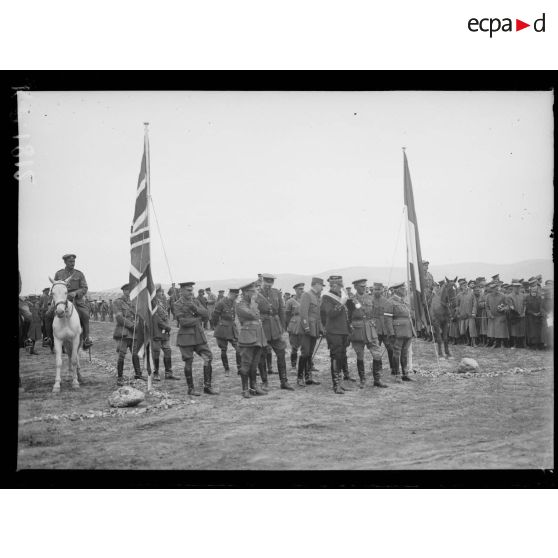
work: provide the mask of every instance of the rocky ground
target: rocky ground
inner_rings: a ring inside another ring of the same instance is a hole
[[[274,470],[301,469],[418,469],[553,468],[553,364],[552,353],[526,350],[453,347],[455,360],[436,359],[433,345],[416,339],[413,345],[414,383],[395,384],[385,368],[383,374],[389,389],[373,388],[371,382],[362,390],[352,383],[353,390],[339,396],[332,393],[326,342],[322,343],[315,360],[321,385],[288,391],[280,390],[277,373],[270,376],[271,392],[266,396],[242,399],[232,349],[228,352],[232,367],[230,376],[225,376],[212,332],[207,334],[214,357],[214,383],[221,395],[188,398],[179,352],[173,342],[173,370],[182,380],[154,383],[155,388],[138,407],[119,409],[109,407],[108,398],[115,388],[115,345],[112,339],[113,323],[92,322],[93,351],[90,363],[88,353],[80,352],[83,382],[80,390],[73,390],[65,369],[60,394],[51,394],[55,373],[54,354],[38,346],[39,356],[29,355],[20,349],[20,370],[24,391],[20,390],[18,469],[251,469]],[[476,358],[480,372],[461,374],[455,372],[462,357]],[[201,360],[196,359],[193,372],[200,387],[202,379]],[[349,348],[351,373],[356,376],[354,352]],[[128,355],[125,374],[133,375]],[[145,390],[144,382],[131,382],[136,387]],[[289,377],[294,385],[295,373],[289,369]]]

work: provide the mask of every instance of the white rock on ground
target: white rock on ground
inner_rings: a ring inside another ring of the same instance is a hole
[[[479,372],[479,366],[478,362],[474,359],[470,358],[463,358],[460,362],[457,369],[457,373],[475,372]]]
[[[114,391],[108,398],[109,405],[113,407],[130,407],[135,406],[145,400],[145,394],[141,391],[129,386],[124,386]]]

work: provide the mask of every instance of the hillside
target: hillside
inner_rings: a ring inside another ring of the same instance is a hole
[[[544,280],[554,277],[554,268],[552,260],[536,259],[509,264],[496,264],[476,262],[467,262],[455,264],[430,265],[430,271],[436,280],[442,280],[444,276],[453,277],[465,277],[470,280],[482,275],[488,279],[493,275],[499,273],[502,280],[509,283],[513,278],[525,279],[538,274],[542,274]],[[292,286],[299,282],[305,282],[308,288],[312,276],[317,276],[325,279],[332,274],[343,275],[346,285],[357,279],[366,278],[371,282],[380,281],[386,284],[405,280],[406,273],[403,267],[396,267],[391,270],[387,267],[362,266],[331,269],[308,275],[289,273],[275,274],[277,278],[275,286],[286,292],[292,292]],[[195,284],[195,289],[210,287],[215,294],[221,289],[227,290],[233,287],[238,287],[256,278],[245,277],[220,280],[210,279],[200,280]],[[115,299],[122,293],[118,287],[102,291],[90,291],[89,298]],[[162,285],[166,292],[171,285],[167,283]]]

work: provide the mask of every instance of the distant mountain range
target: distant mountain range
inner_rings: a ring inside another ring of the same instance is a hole
[[[554,278],[554,266],[552,260],[540,259],[535,259],[509,264],[495,264],[475,262],[469,262],[454,264],[430,265],[429,269],[435,280],[440,280],[446,277],[464,277],[471,280],[483,275],[488,281],[492,275],[499,274],[501,279],[505,282],[510,282],[513,278],[526,279],[539,274],[543,275],[543,280]],[[367,278],[370,284],[375,281],[379,281],[385,284],[392,284],[406,279],[406,270],[401,267],[390,268],[366,266],[360,267],[337,268],[319,272],[311,275],[288,273],[275,273],[276,277],[275,286],[285,292],[293,292],[292,286],[299,282],[305,282],[308,289],[312,276],[321,277],[325,280],[329,276],[334,274],[343,276],[345,285],[349,285],[356,279]],[[213,293],[217,294],[218,290],[222,289],[226,291],[230,288],[239,287],[257,278],[251,277],[241,277],[222,280],[199,280],[195,286],[195,290],[210,287]],[[118,287],[102,291],[91,291],[87,294],[90,299],[114,299],[120,296],[121,291]],[[171,284],[162,284],[166,294]]]

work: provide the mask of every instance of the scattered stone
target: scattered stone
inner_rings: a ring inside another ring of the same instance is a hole
[[[108,400],[110,407],[133,407],[144,401],[146,395],[141,391],[127,385],[116,390],[109,396]]]
[[[474,359],[470,358],[463,358],[460,362],[456,372],[462,373],[479,372],[479,367],[478,362]]]

